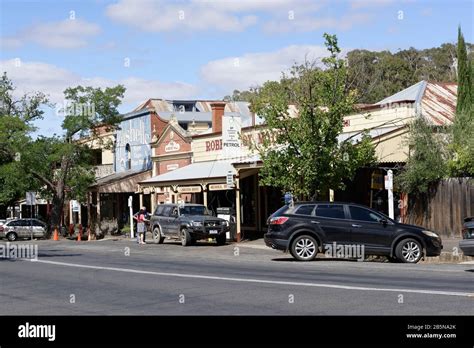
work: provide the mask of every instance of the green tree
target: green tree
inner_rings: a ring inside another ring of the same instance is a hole
[[[447,172],[447,168],[446,161],[447,157],[444,130],[441,128],[435,129],[423,116],[413,121],[410,125],[408,144],[410,150],[409,157],[405,166],[400,173],[395,179],[400,188],[405,192],[417,195],[426,193],[430,186],[446,176]]]
[[[234,90],[232,95],[227,95],[222,99],[225,101],[240,101],[251,102],[253,97],[255,96],[255,92],[253,88],[249,90],[244,91]]]
[[[280,82],[272,81],[266,83],[257,92],[252,104],[252,110],[264,119],[269,129],[264,135],[262,144],[250,146],[259,151],[264,164],[260,174],[262,184],[278,187],[285,191],[290,191],[301,198],[321,196],[327,195],[329,189],[344,188],[344,180],[352,178],[357,169],[374,161],[374,148],[367,136],[363,136],[358,144],[353,143],[351,138],[339,144],[338,137],[343,129],[343,116],[353,111],[353,105],[356,95],[347,88],[347,73],[344,61],[338,58],[340,52],[336,36],[325,34],[326,46],[331,56],[323,60],[326,69],[320,69],[313,63],[306,62],[301,65],[295,65],[288,76],[284,74]],[[292,104],[298,109],[297,117],[289,111]]]
[[[458,86],[456,112],[456,116],[452,126],[450,134],[452,140],[449,147],[452,157],[448,163],[450,176],[455,177],[474,176],[474,102],[474,76],[473,59],[469,62],[463,35],[460,28],[458,30],[458,44],[457,48],[458,52],[458,77]]]
[[[42,93],[37,93],[25,94],[19,97],[15,98],[15,88],[12,83],[8,78],[6,74],[3,74],[0,83],[0,216],[5,216],[7,207],[11,206],[19,199],[23,197],[25,192],[29,190],[37,190],[39,187],[29,172],[24,172],[20,162],[21,156],[20,151],[26,147],[32,140],[30,135],[35,129],[33,122],[43,117],[43,112],[42,106],[49,105],[48,98]]]
[[[32,120],[42,116],[39,106],[40,102],[33,103],[26,110],[20,110],[21,116],[15,118],[18,130],[14,132],[19,140],[5,151],[5,172],[13,165],[21,172],[32,178],[44,197],[52,199],[51,225],[55,227],[59,226],[64,203],[67,198],[84,200],[87,189],[94,179],[91,157],[91,150],[86,142],[78,141],[81,136],[88,136],[92,141],[96,135],[95,130],[99,127],[115,127],[120,119],[118,109],[125,91],[123,86],[119,85],[112,88],[105,89],[79,86],[65,90],[66,110],[63,110],[65,117],[62,125],[65,134],[61,136],[31,138],[30,134],[33,129],[30,124]],[[12,93],[13,89],[11,82],[5,76],[4,85],[11,87],[6,89],[2,100],[5,107],[5,119],[15,117],[15,106],[24,104],[19,100],[15,100]],[[21,160],[13,164],[15,157]]]
[[[457,97],[457,101],[456,112],[459,113],[464,110],[470,109],[472,100],[471,93],[471,81],[470,64],[468,60],[465,40],[460,27],[458,29],[457,58],[457,80],[458,84]]]

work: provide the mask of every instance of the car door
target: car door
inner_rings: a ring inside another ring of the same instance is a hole
[[[169,226],[169,216],[172,209],[172,205],[165,205],[158,218],[158,219],[162,232],[163,235],[168,236],[170,235]]]
[[[172,208],[170,211],[168,219],[168,230],[170,234],[171,235],[175,236],[179,236],[180,228],[179,212],[179,208],[176,206],[172,206]]]
[[[353,205],[349,205],[348,207],[351,225],[351,236],[353,244],[363,244],[368,251],[389,251],[395,231],[395,224],[387,219],[382,215],[370,209]]]
[[[351,229],[351,224],[346,218],[346,212],[343,204],[317,204],[315,211],[315,220],[319,222],[318,224],[322,231],[324,236],[323,244],[330,244],[334,243],[341,244],[351,244],[351,239],[350,235]]]
[[[34,237],[45,237],[46,227],[41,221],[35,219],[34,221],[33,219],[33,233]]]

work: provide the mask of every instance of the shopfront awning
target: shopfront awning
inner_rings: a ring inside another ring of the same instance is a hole
[[[231,162],[225,161],[210,161],[206,162],[197,162],[175,170],[150,178],[139,183],[144,186],[160,184],[187,181],[193,181],[198,180],[207,181],[210,179],[225,178],[229,172],[235,175],[236,171]]]

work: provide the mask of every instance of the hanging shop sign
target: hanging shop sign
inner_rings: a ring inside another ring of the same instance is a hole
[[[202,187],[200,186],[185,186],[181,187],[178,187],[177,191],[180,193],[197,193],[202,192]]]
[[[228,190],[227,184],[210,184],[209,187],[209,191],[215,191],[224,190]]]

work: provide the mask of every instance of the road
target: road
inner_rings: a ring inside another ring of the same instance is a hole
[[[263,247],[263,243],[242,243],[218,247],[207,243],[185,248],[176,243],[166,241],[163,245],[149,244],[140,246],[129,240],[120,239],[89,242],[61,241],[37,241],[39,256],[37,261],[0,259],[0,315],[243,315],[472,315],[474,306],[474,265],[462,264],[421,264],[413,265],[378,262],[362,262],[321,258],[305,263],[293,261],[289,255]]]

